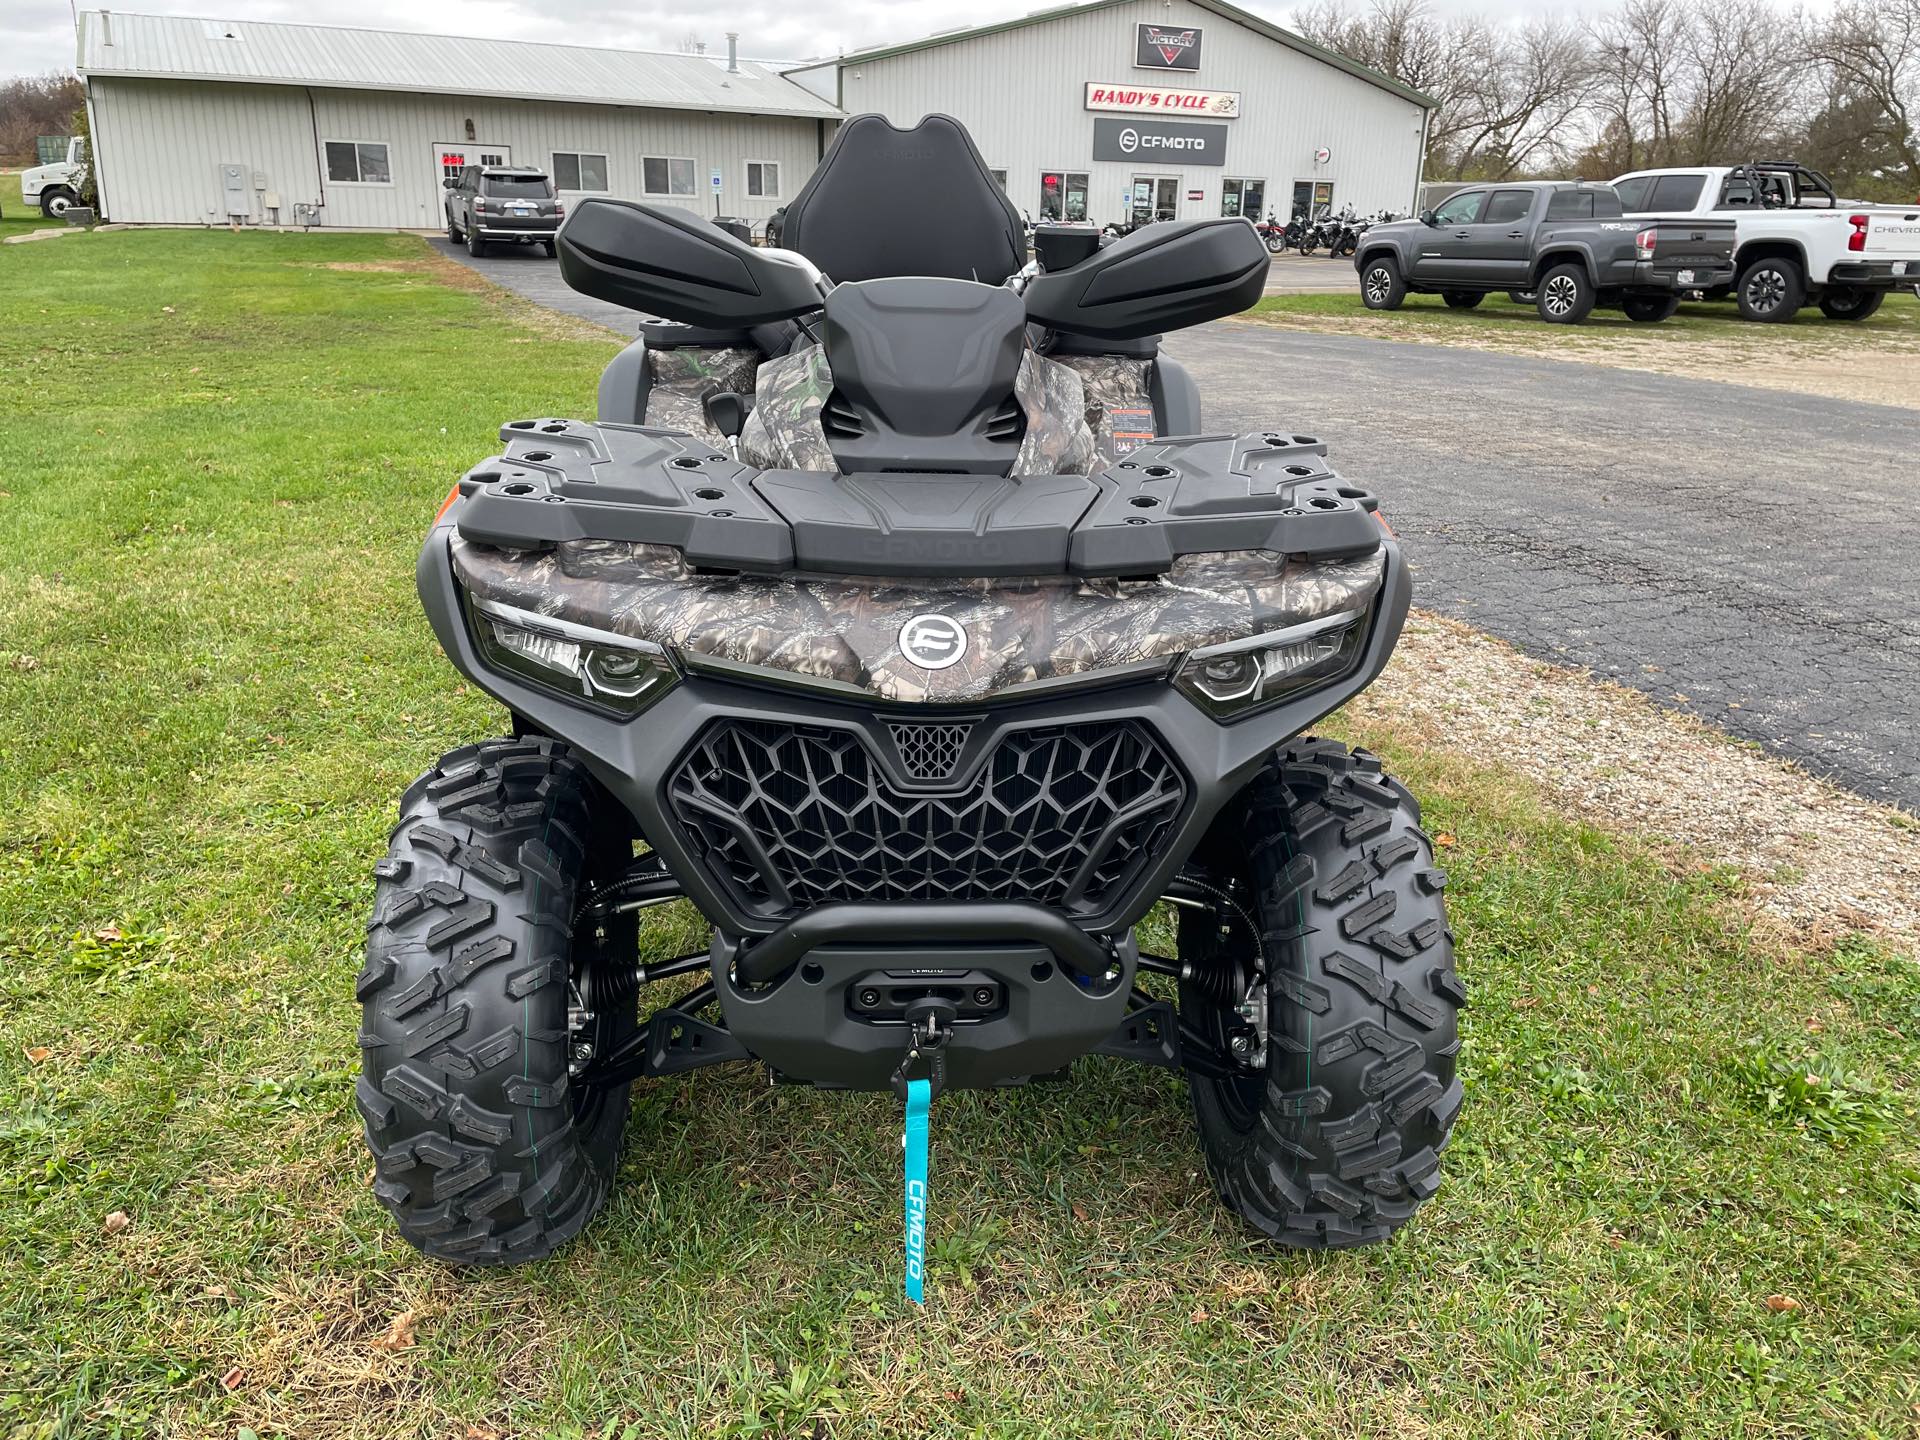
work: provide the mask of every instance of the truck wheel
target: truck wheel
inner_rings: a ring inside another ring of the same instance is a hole
[[[1881,308],[1887,293],[1883,290],[1866,290],[1850,288],[1831,288],[1823,294],[1818,303],[1823,314],[1833,320],[1862,321],[1869,318]]]
[[[1471,310],[1479,306],[1485,297],[1484,292],[1477,292],[1452,290],[1443,292],[1443,299],[1448,309]]]
[[[1621,304],[1623,311],[1630,320],[1640,323],[1660,323],[1672,317],[1677,312],[1680,297],[1669,295],[1630,295],[1623,298]]]
[[[39,205],[44,217],[50,219],[63,219],[69,210],[80,201],[78,194],[67,186],[53,186],[42,191],[39,200]]]
[[[470,256],[476,258],[484,257],[488,252],[487,244],[480,238],[477,229],[469,227],[466,231],[465,236],[466,249]]]
[[[1192,1075],[1189,1089],[1209,1170],[1222,1202],[1253,1227],[1290,1248],[1318,1248],[1382,1242],[1437,1190],[1439,1157],[1461,1105],[1456,1020],[1464,995],[1456,975],[1439,871],[1412,796],[1369,753],[1308,739],[1289,746],[1243,795],[1225,857],[1240,870],[1237,909],[1258,928],[1267,1010],[1266,1066],[1223,1080]],[[1218,999],[1254,971],[1222,970],[1226,945],[1254,960],[1244,926],[1223,938],[1220,914],[1182,910],[1180,950],[1194,977],[1181,983],[1181,1016],[1224,1053],[1243,1053],[1252,1035],[1240,1011]]]
[[[1407,293],[1407,286],[1397,264],[1392,258],[1383,255],[1368,262],[1363,271],[1361,285],[1363,303],[1369,310],[1396,310],[1402,305]]]
[[[1517,305],[1528,306],[1534,305],[1536,300],[1536,292],[1530,291],[1511,290],[1507,292],[1507,297],[1510,302]]]
[[[1738,308],[1744,319],[1757,322],[1782,323],[1791,320],[1805,302],[1805,278],[1800,266],[1792,260],[1779,257],[1767,257],[1754,262],[1742,273],[1737,286]]]
[[[541,243],[545,253],[548,258],[555,258],[557,255],[557,242],[549,240]]]
[[[635,1029],[633,986],[609,986],[595,958],[631,954],[633,929],[574,932],[576,900],[585,886],[631,863],[626,815],[557,741],[530,738],[490,741],[451,752],[406,791],[386,859],[377,866],[374,911],[357,992],[362,1005],[362,1070],[355,1096],[376,1165],[374,1191],[409,1243],[430,1256],[465,1265],[509,1265],[543,1257],[581,1230],[609,1194],[628,1110],[630,1085],[570,1084],[574,1011],[596,1010],[594,1040],[610,1046]]]
[[[453,217],[451,210],[447,211],[446,235],[450,243],[459,244],[466,238],[464,233]]]
[[[1549,270],[1540,285],[1536,297],[1536,308],[1542,319],[1550,323],[1577,324],[1585,321],[1596,303],[1596,292],[1583,267],[1569,262]]]

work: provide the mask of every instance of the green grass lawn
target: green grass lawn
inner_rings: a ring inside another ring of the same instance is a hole
[[[1774,346],[1796,340],[1856,336],[1920,338],[1920,301],[1907,291],[1890,295],[1877,315],[1857,324],[1829,321],[1816,306],[1808,306],[1786,325],[1760,325],[1742,320],[1732,302],[1683,304],[1673,318],[1657,324],[1636,324],[1618,310],[1596,309],[1583,325],[1571,330],[1542,322],[1533,304],[1516,304],[1504,294],[1490,295],[1472,310],[1451,310],[1439,295],[1409,295],[1401,309],[1391,312],[1368,312],[1357,293],[1268,296],[1256,304],[1252,314],[1279,317],[1366,318],[1373,322],[1415,327],[1433,334],[1465,337],[1496,333],[1518,339],[1533,333],[1542,344],[1558,343],[1571,334],[1578,337],[1612,334],[1630,334],[1675,342],[1708,338],[1735,339]]]
[[[916,1313],[899,1298],[898,1115],[891,1100],[768,1088],[755,1073],[710,1073],[639,1089],[619,1193],[578,1245],[534,1269],[460,1276],[407,1251],[372,1199],[351,1096],[357,1022],[351,996],[375,862],[400,789],[441,750],[495,732],[501,716],[441,662],[411,593],[415,545],[446,488],[509,417],[585,411],[611,342],[548,324],[514,302],[441,283],[408,238],[124,232],[0,251],[0,331],[11,400],[0,416],[0,1433],[13,1440],[108,1436],[684,1435],[1911,1436],[1920,1398],[1920,1162],[1914,1141],[1920,990],[1911,961],[1862,940],[1826,954],[1775,950],[1749,935],[1730,871],[1668,868],[1632,844],[1560,820],[1502,773],[1367,734],[1426,799],[1448,863],[1465,979],[1467,1103],[1438,1198],[1390,1248],[1303,1258],[1246,1235],[1211,1199],[1177,1079],[1099,1059],[1067,1085],[945,1098],[935,1107],[931,1303]],[[667,913],[645,938],[659,956],[699,942],[692,917]]]

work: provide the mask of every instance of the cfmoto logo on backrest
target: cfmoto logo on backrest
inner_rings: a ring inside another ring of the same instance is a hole
[[[955,621],[941,614],[920,614],[908,619],[899,632],[898,642],[902,655],[913,664],[927,670],[941,670],[956,664],[966,654],[967,638],[964,629]]]

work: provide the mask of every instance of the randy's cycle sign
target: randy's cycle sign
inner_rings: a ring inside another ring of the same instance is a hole
[[[1199,28],[1172,28],[1144,23],[1137,25],[1136,68],[1189,71],[1197,71],[1200,66],[1201,32]]]
[[[1175,167],[1185,165],[1224,166],[1228,129],[1226,125],[1099,117],[1095,119],[1094,160],[1099,161],[1151,162]]]

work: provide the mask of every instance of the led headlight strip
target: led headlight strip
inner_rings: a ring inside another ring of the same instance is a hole
[[[547,689],[625,714],[634,714],[648,707],[677,681],[678,673],[662,646],[491,601],[469,597],[470,630],[489,668],[521,678]]]
[[[1236,719],[1340,679],[1355,669],[1366,643],[1371,607],[1340,613],[1298,625],[1188,652],[1176,675],[1174,684],[1218,720]]]

